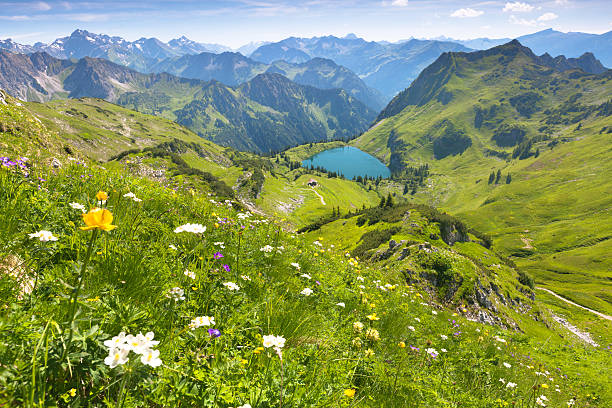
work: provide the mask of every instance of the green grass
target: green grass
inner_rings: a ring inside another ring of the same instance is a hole
[[[409,200],[439,207],[463,218],[476,228],[492,235],[498,248],[535,277],[537,284],[548,287],[582,304],[608,314],[612,313],[611,290],[612,267],[609,254],[609,241],[612,236],[612,218],[610,214],[612,182],[609,175],[612,171],[610,135],[601,129],[612,126],[611,117],[592,112],[580,120],[573,120],[577,115],[608,101],[612,85],[609,77],[592,75],[574,78],[571,72],[546,74],[546,69],[533,64],[525,57],[520,55],[506,64],[508,69],[499,66],[496,55],[469,62],[455,54],[456,72],[442,89],[454,96],[445,106],[434,98],[422,106],[411,105],[350,143],[389,163],[391,152],[399,153],[408,167],[429,163],[430,173],[426,188],[420,188]],[[501,124],[520,124],[526,131],[526,137],[534,140],[532,153],[539,149],[539,157],[505,160],[485,154],[487,149],[512,154],[513,147],[498,147],[492,139],[495,129]],[[443,120],[449,120],[471,138],[472,144],[464,153],[438,160],[433,157],[432,138],[437,136],[436,125]],[[522,116],[509,102],[511,97],[536,91],[542,98],[531,117]],[[475,127],[475,107],[487,108],[498,105],[498,110],[479,127]],[[559,123],[549,123],[571,98],[579,93],[577,100],[580,106],[575,113],[571,108],[561,114]],[[502,171],[501,184],[488,184],[489,173]],[[389,146],[388,141],[392,132],[403,145]],[[507,173],[513,178],[510,184],[504,184]],[[533,248],[526,249],[526,239]],[[401,194],[401,185],[394,191]]]
[[[349,240],[349,234],[335,237],[332,229],[324,231],[323,247],[285,232],[276,223],[242,215],[222,203],[211,203],[208,194],[175,193],[157,183],[110,170],[88,176],[90,170],[74,164],[53,173],[33,162],[29,178],[9,169],[0,171],[0,215],[11,222],[0,225],[1,270],[19,271],[18,278],[3,279],[0,321],[0,401],[10,406],[166,406],[231,407],[248,403],[255,407],[280,406],[295,407],[314,406],[454,406],[477,407],[510,404],[532,406],[534,396],[546,395],[553,406],[561,406],[574,396],[581,406],[606,406],[610,399],[609,386],[599,381],[610,371],[610,353],[589,349],[560,337],[533,320],[528,331],[538,334],[532,337],[467,320],[476,309],[445,310],[430,293],[405,283],[399,264],[368,265],[350,259],[329,244]],[[127,363],[111,369],[104,361],[109,349],[102,343],[122,331],[132,334],[154,332],[163,365],[156,368],[145,366],[132,350]],[[71,201],[93,206],[95,193],[102,188],[110,193],[105,207],[113,213],[116,230],[96,234],[78,229],[84,224],[78,211],[68,205]],[[211,338],[204,327],[191,330],[187,324],[197,316],[213,316],[221,337]],[[275,352],[262,348],[262,335],[283,335],[282,364]],[[74,335],[70,341],[70,298],[79,278],[84,279],[75,308]],[[176,226],[197,222],[207,227],[203,234],[174,233]],[[39,242],[26,234],[47,228],[59,239],[55,242]],[[498,262],[494,255],[472,244],[465,244],[460,250]],[[185,300],[173,301],[165,296],[172,287],[184,288]],[[412,217],[425,234],[434,227],[416,212]],[[17,284],[32,281],[33,291],[20,294]],[[452,261],[459,273],[468,273],[463,260]],[[241,289],[232,292],[222,284],[235,281]],[[134,202],[123,195],[129,191],[144,201]],[[506,388],[499,378],[516,383],[516,388]],[[346,389],[356,389],[354,398],[343,395]],[[424,350],[433,347],[439,354],[434,358]],[[300,293],[306,286],[314,291],[309,297]],[[366,326],[360,331],[353,328],[357,320]],[[194,281],[183,273],[186,269],[196,274]],[[520,315],[529,322],[533,310]],[[535,371],[550,372],[544,377],[536,376]],[[87,247],[91,241],[93,249],[88,259]],[[218,250],[224,258],[212,258]],[[271,253],[261,250],[271,244]]]

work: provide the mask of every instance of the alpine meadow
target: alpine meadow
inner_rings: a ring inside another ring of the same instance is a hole
[[[0,6],[0,406],[12,407],[409,408],[606,408],[612,406],[612,66],[609,4],[605,0],[461,2],[457,1],[315,1],[130,2],[26,1]]]

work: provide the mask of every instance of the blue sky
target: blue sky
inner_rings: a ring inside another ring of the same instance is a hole
[[[121,36],[132,41],[141,37],[156,37],[165,41],[184,35],[196,41],[221,44],[236,47],[252,41],[275,41],[291,36],[307,37],[326,35],[342,36],[353,33],[368,40],[383,40],[394,41],[411,37],[430,38],[441,36],[463,39],[482,37],[496,38],[514,37],[548,28],[566,32],[573,31],[600,33],[612,30],[611,0],[572,0],[468,1],[446,0],[437,1],[421,0],[307,0],[303,1],[269,0],[199,1],[194,0],[144,1],[90,0],[0,1],[0,39],[12,38],[20,43],[48,42],[67,35],[79,27],[93,32]]]

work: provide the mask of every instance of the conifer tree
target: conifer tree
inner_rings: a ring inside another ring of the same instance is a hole
[[[495,180],[495,184],[499,184],[501,177],[501,169],[498,169]]]
[[[508,173],[506,179],[506,184],[510,184],[511,182],[511,177],[510,173]]]

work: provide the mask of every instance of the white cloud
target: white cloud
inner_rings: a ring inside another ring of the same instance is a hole
[[[546,21],[550,21],[558,18],[558,15],[554,13],[550,12],[546,12],[548,13],[545,13],[539,17],[538,16],[537,21],[542,21],[540,22]]]
[[[13,16],[0,16],[0,20],[15,21],[25,21],[30,20],[30,17],[29,16],[21,15],[15,15]]]
[[[509,19],[509,22],[513,24],[529,26],[533,26],[531,27],[537,26],[537,21],[532,19],[533,20],[529,20],[522,18],[517,18],[516,16],[512,15],[511,15]]]
[[[51,9],[51,7],[48,3],[41,1],[34,4],[33,3],[33,7],[35,10],[42,11],[47,11]]]
[[[391,4],[393,6],[403,7],[408,5],[408,0],[393,0]]]
[[[535,7],[531,5],[526,3],[518,2],[507,2],[503,8],[503,12],[529,12],[533,10],[534,8]]]
[[[555,4],[560,6],[567,5],[569,4],[569,0],[555,0]]]
[[[479,10],[475,10],[471,8],[463,8],[455,11],[450,15],[451,17],[464,18],[470,18],[477,17],[483,14],[484,14],[484,12]]]

